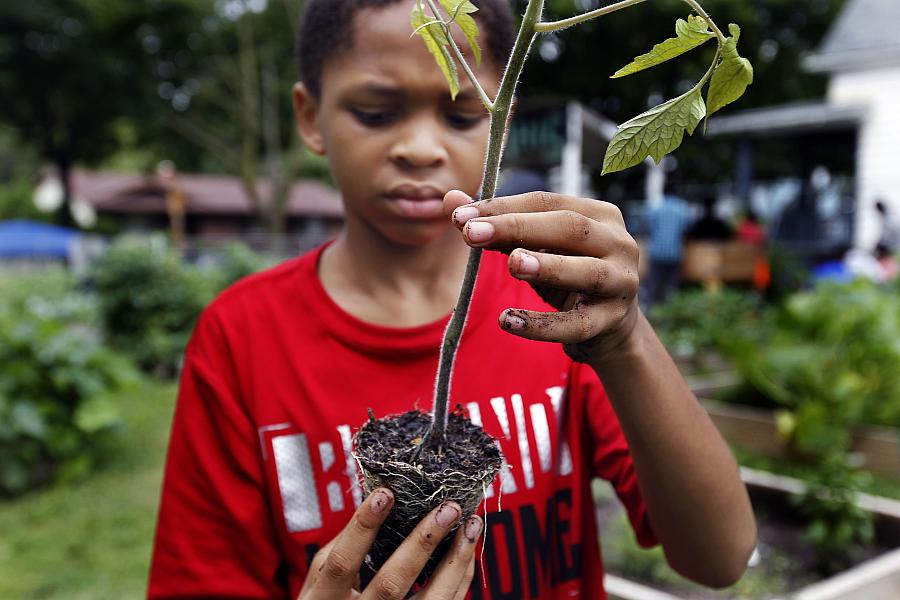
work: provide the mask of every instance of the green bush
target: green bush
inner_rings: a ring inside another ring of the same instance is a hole
[[[129,354],[143,370],[164,376],[171,376],[176,373],[185,347],[199,314],[218,292],[239,279],[270,265],[271,260],[254,252],[245,245],[237,242],[230,244],[218,255],[214,266],[198,266],[187,263],[162,237],[146,238],[123,237],[116,241],[92,267],[92,277],[99,301],[100,319],[107,338],[113,346]]]
[[[762,322],[765,317],[760,297],[756,293],[725,288],[721,290],[709,291],[699,289],[678,291],[663,304],[652,307],[650,317],[655,329],[666,346],[675,356],[694,357],[717,350],[719,338],[737,329],[748,335],[760,331]]]
[[[67,480],[84,476],[103,456],[104,443],[120,420],[109,395],[133,382],[133,371],[126,361],[103,347],[94,329],[85,318],[92,314],[89,301],[71,289],[66,291],[61,279],[53,273],[24,277],[36,285],[30,288],[22,282],[3,297],[0,307],[0,495],[15,494],[52,479]]]
[[[773,326],[756,338],[734,332],[719,339],[719,345],[749,385],[777,406],[776,421],[779,432],[798,456],[816,467],[807,481],[810,491],[797,501],[811,519],[809,535],[819,543],[824,569],[838,563],[855,542],[871,539],[871,515],[855,509],[851,500],[860,487],[860,474],[849,456],[853,430],[868,423],[900,427],[900,300],[894,291],[862,279],[849,284],[823,283],[810,291],[789,296],[773,317]]]
[[[271,266],[275,261],[269,257],[258,253],[242,242],[231,242],[223,248],[217,265],[218,273],[218,287],[222,290],[240,279]]]
[[[217,286],[214,273],[184,264],[178,254],[161,238],[142,239],[125,237],[115,242],[93,266],[91,274],[98,297],[101,322],[107,338],[112,346],[130,355],[142,369],[159,375],[170,376],[176,372],[182,353],[196,320],[203,308],[212,298]]]

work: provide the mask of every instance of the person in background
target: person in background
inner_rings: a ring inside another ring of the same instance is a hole
[[[766,234],[764,229],[758,219],[756,214],[753,210],[748,208],[744,216],[736,230],[736,236],[741,241],[754,246],[763,246],[766,240]]]
[[[881,253],[893,254],[900,250],[900,223],[891,215],[886,203],[882,198],[875,202],[875,207],[881,222],[881,234],[877,246],[881,249]]]
[[[703,213],[700,219],[699,219],[690,226],[685,235],[686,239],[698,241],[726,241],[733,238],[733,233],[731,227],[724,221],[715,215],[715,198],[708,197],[703,200]]]
[[[660,202],[649,210],[646,216],[646,227],[649,237],[648,249],[650,261],[647,290],[648,297],[646,304],[647,308],[657,303],[664,302],[669,292],[677,287],[680,277],[684,233],[690,221],[690,211],[686,202],[681,198],[672,194],[670,189]]]

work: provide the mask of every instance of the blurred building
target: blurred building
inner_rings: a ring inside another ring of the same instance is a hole
[[[900,0],[849,0],[816,52],[805,60],[804,69],[829,76],[826,98],[816,101],[748,110],[710,119],[708,135],[731,137],[736,144],[735,191],[742,200],[751,201],[757,180],[757,164],[767,152],[776,157],[791,155],[797,181],[792,190],[781,189],[780,224],[789,219],[782,231],[784,240],[823,254],[829,244],[835,248],[850,246],[873,248],[882,230],[875,204],[880,198],[898,214],[900,207],[900,113]]]
[[[170,230],[175,215],[184,236],[198,245],[215,245],[234,240],[241,240],[257,248],[271,247],[271,241],[239,178],[219,175],[181,174],[168,178],[152,175],[106,172],[75,171],[72,184],[74,196],[90,205],[100,219],[122,232],[145,232]],[[293,185],[286,208],[285,249],[295,252],[311,248],[335,236],[343,220],[342,202],[336,190],[317,181],[301,180]],[[266,184],[262,182],[260,191],[266,196]]]

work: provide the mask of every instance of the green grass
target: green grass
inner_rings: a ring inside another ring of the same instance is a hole
[[[0,502],[0,599],[123,599],[144,597],[165,452],[176,391],[175,384],[163,384],[147,380],[128,395],[121,398],[121,409],[125,424],[125,430],[108,464],[82,483],[35,491],[15,500]]]

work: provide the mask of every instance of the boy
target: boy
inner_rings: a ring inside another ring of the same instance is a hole
[[[590,484],[595,475],[612,481],[644,546],[660,541],[673,568],[706,585],[728,586],[740,576],[755,542],[755,524],[734,460],[639,311],[636,298],[637,249],[614,206],[593,200],[534,193],[468,204],[479,188],[489,121],[469,82],[452,103],[444,79],[418,38],[410,39],[409,2],[393,0],[308,0],[298,39],[303,81],[294,90],[297,128],[307,146],[327,156],[345,203],[346,227],[334,243],[232,286],[206,309],[188,346],[169,454],[149,588],[149,597],[356,598],[364,556],[394,499],[386,489],[361,498],[349,439],[370,407],[380,416],[429,405],[441,338],[463,276],[469,245],[512,253],[486,252],[455,368],[451,403],[460,403],[500,444],[508,464],[487,494],[488,511],[495,511],[502,491],[502,511],[488,514],[483,558],[475,562],[475,546],[485,521],[475,515],[459,525],[452,548],[421,598],[464,598],[474,575],[471,598],[604,598]],[[434,545],[461,519],[458,506],[449,503],[429,514],[362,591],[363,598],[403,598]],[[493,96],[513,37],[506,0],[480,0],[477,14],[488,53],[475,73]]]

